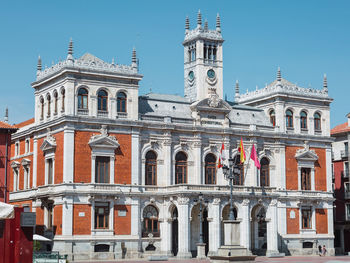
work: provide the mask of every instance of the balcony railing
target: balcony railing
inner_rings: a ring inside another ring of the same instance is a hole
[[[108,118],[108,111],[104,111],[100,110],[98,112],[98,117],[107,118]]]
[[[87,109],[78,109],[78,115],[88,115],[89,110]]]

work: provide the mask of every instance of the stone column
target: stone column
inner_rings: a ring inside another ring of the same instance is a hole
[[[64,134],[64,143],[63,164],[63,182],[67,183],[70,182],[74,182],[74,140],[75,132],[73,128],[69,127],[65,127]]]
[[[37,140],[38,139],[34,138],[33,145],[33,165],[32,163],[33,167],[33,179],[32,184],[33,188],[36,188],[37,184],[37,161],[38,149],[38,145]]]
[[[166,186],[173,184],[174,184],[174,179],[172,179],[172,172],[173,168],[172,163],[172,156],[171,152],[172,148],[171,133],[169,132],[165,132],[164,135],[163,147],[164,151],[164,157],[163,174],[166,179],[165,178]]]
[[[203,166],[202,163],[202,151],[200,139],[194,143],[194,163],[195,161],[194,168],[194,179],[195,177],[194,183],[197,184],[204,184],[205,182],[205,178],[203,178],[202,171]]]
[[[241,211],[242,219],[241,225],[242,223],[241,229],[243,230],[241,233],[241,240],[240,244],[248,250],[250,250],[250,236],[251,238],[250,229],[250,213],[249,208],[250,200],[248,199],[244,199],[242,203]]]
[[[326,150],[326,171],[327,177],[326,175],[327,181],[327,186],[326,184],[327,192],[331,192],[332,190],[332,169],[331,162],[332,164],[331,148],[329,145]]]
[[[274,199],[270,202],[269,210],[270,210],[269,216],[270,214],[270,221],[268,222],[267,233],[267,251],[266,255],[269,256],[273,254],[279,253],[278,250],[278,234],[277,229],[278,225],[277,210],[277,201],[278,200]]]
[[[160,222],[161,243],[161,253],[163,254],[167,254],[165,255],[170,256],[172,255],[171,250],[171,237],[172,239],[171,224],[172,220],[169,218],[163,218]]]
[[[73,196],[65,196],[64,199],[62,213],[62,235],[65,236],[72,236],[73,222]]]
[[[140,147],[140,137],[139,130],[137,130],[133,129],[132,132],[131,137],[131,141],[132,155],[133,157],[131,165],[131,169],[132,185],[137,184],[138,186],[141,182],[140,173],[140,162],[141,158]]]
[[[189,211],[189,198],[187,197],[179,197],[178,200],[178,209],[179,219],[178,217],[179,230],[178,249],[178,253],[177,257],[180,258],[191,258],[190,245],[190,224],[189,220],[190,216]]]
[[[213,202],[209,208],[209,212],[210,216],[212,219],[209,223],[209,236],[210,234],[209,243],[209,249],[208,256],[215,255],[216,255],[218,250],[220,246],[221,239],[220,218],[220,198],[214,198]]]
[[[115,156],[111,156],[110,159],[110,184],[114,184],[115,180]]]

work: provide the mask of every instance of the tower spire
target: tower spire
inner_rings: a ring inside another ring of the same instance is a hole
[[[281,76],[281,72],[280,67],[278,67],[277,76],[277,81],[279,81],[280,82],[282,78]]]
[[[323,83],[323,90],[327,92],[328,92],[328,85],[327,78],[326,74],[324,74]]]
[[[216,22],[216,31],[221,32],[221,24],[220,17],[219,13],[217,13]]]
[[[67,60],[72,61],[74,60],[73,55],[73,43],[72,38],[70,38],[68,50]]]
[[[6,107],[5,111],[4,122],[6,122],[7,124],[8,120],[8,107]]]
[[[202,23],[202,19],[200,10],[199,9],[197,16],[197,27],[201,27]]]
[[[208,31],[208,22],[206,19],[204,25],[204,30],[207,31]]]
[[[185,25],[185,30],[189,30],[190,28],[190,23],[189,18],[190,17],[186,16]]]
[[[235,87],[235,99],[237,102],[237,98],[238,99],[240,95],[239,94],[239,82],[240,81],[236,80]]]

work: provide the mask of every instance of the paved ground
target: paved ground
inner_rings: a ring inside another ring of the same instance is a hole
[[[312,256],[298,257],[294,257],[286,256],[288,257],[280,258],[275,258],[257,257],[255,261],[256,262],[275,262],[273,263],[285,262],[308,263],[312,262],[316,263],[341,263],[348,262],[350,263],[350,256],[342,256],[328,257]],[[95,263],[99,262],[108,263],[118,263],[122,262],[133,263],[143,263],[147,262],[158,263],[210,263],[210,261],[208,260],[199,260],[195,259],[183,260],[174,260],[170,259],[167,261],[158,261],[136,260],[130,260],[108,261],[90,261],[87,263]],[[84,262],[74,261],[77,262],[82,263]]]

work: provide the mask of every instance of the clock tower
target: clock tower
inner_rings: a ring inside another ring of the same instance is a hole
[[[223,99],[223,62],[222,45],[224,41],[221,34],[220,18],[217,14],[216,23],[216,29],[214,30],[208,29],[208,25],[207,20],[202,28],[202,18],[199,10],[197,18],[197,25],[195,29],[190,30],[190,25],[188,17],[186,18],[185,37],[183,44],[184,48],[184,95],[192,102],[204,99],[208,97],[209,89],[215,89],[220,99]]]

